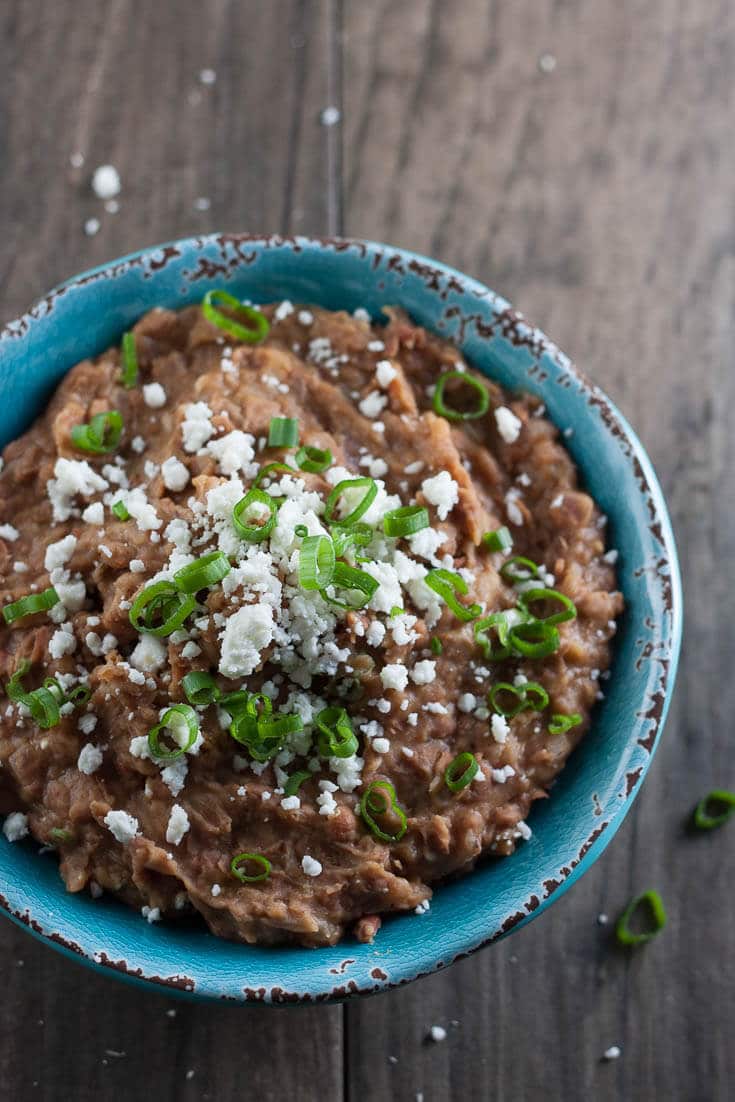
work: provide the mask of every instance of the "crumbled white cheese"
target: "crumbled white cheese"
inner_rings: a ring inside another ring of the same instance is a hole
[[[97,724],[97,716],[92,713],[86,713],[78,719],[78,727],[81,732],[88,735],[93,731]]]
[[[122,810],[111,810],[106,815],[104,819],[105,824],[118,842],[125,844],[129,843],[139,832],[139,824],[137,819],[126,812]]]
[[[375,752],[379,754],[385,754],[389,752],[390,748],[390,743],[388,739],[381,737],[373,740],[372,747]]]
[[[493,714],[491,718],[491,733],[495,741],[501,745],[505,743],[510,730],[508,722],[505,716],[497,714]]]
[[[184,408],[185,417],[181,426],[184,450],[190,453],[196,452],[211,438],[215,430],[211,422],[212,411],[206,403],[202,402],[188,403]]]
[[[275,321],[281,321],[283,320],[294,312],[293,304],[288,300],[283,300],[276,309],[273,316]]]
[[[28,821],[28,816],[21,812],[13,812],[5,818],[2,829],[5,837],[9,842],[15,842],[27,836],[29,832]]]
[[[52,658],[57,660],[63,657],[64,655],[73,653],[76,648],[76,640],[72,629],[71,624],[65,624],[55,631],[49,642],[48,647],[49,653]]]
[[[416,663],[410,672],[410,676],[413,682],[418,685],[432,683],[436,678],[436,661],[427,659]]]
[[[109,483],[94,471],[86,460],[71,460],[59,456],[54,467],[54,478],[47,482],[47,493],[52,506],[54,522],[66,521],[72,514],[73,508],[72,502],[75,496],[88,497],[95,493],[109,489]]]
[[[163,667],[167,660],[167,649],[166,644],[156,637],[146,634],[141,636],[129,659],[132,666],[146,673],[152,673]]]
[[[301,806],[301,800],[296,794],[282,798],[280,806],[285,810],[289,811],[292,810],[298,810]]]
[[[100,526],[104,524],[104,508],[102,502],[94,502],[87,506],[82,512],[82,519],[85,523],[93,525]]]
[[[175,457],[171,456],[164,461],[161,466],[161,473],[165,487],[174,492],[180,492],[187,486],[190,476],[189,471],[185,464]]]
[[[72,556],[77,544],[77,539],[72,533],[60,540],[48,545],[45,552],[44,565],[46,570],[50,572],[55,569],[64,566]]]
[[[233,678],[250,676],[261,662],[261,653],[272,641],[274,632],[273,611],[267,604],[247,605],[228,618],[223,635],[219,670],[224,676]]]
[[[433,1025],[430,1029],[429,1034],[432,1041],[436,1043],[443,1042],[447,1036],[447,1032],[445,1028],[438,1025]]]
[[[166,392],[163,386],[157,382],[152,382],[143,386],[143,395],[145,403],[149,408],[158,409],[165,405],[167,398]]]
[[[379,415],[386,406],[389,399],[378,391],[372,391],[358,403],[358,409],[367,418],[373,419]]]
[[[447,517],[459,500],[458,486],[447,470],[442,470],[437,475],[425,479],[420,486],[424,496],[429,503],[436,506],[439,519],[443,520]]]
[[[254,477],[257,472],[257,466],[253,464],[255,438],[251,435],[238,430],[234,430],[208,443],[206,451],[217,460],[220,472],[228,477],[240,471],[244,471],[249,477]]]
[[[103,758],[102,750],[90,742],[82,747],[78,756],[77,765],[78,770],[87,775],[91,775],[98,769],[102,762]]]
[[[147,905],[143,905],[141,909],[141,913],[148,923],[152,924],[161,920],[161,915],[160,908],[156,907],[151,907]]]
[[[457,705],[460,711],[464,713],[470,713],[477,707],[477,698],[474,694],[467,692],[468,693],[461,694],[458,700]]]
[[[185,809],[178,804],[174,804],[171,809],[166,831],[166,841],[173,845],[179,845],[183,838],[190,828],[190,823],[188,815]]]
[[[12,524],[0,524],[0,538],[10,542],[16,541],[19,537],[19,532]]]
[[[305,855],[302,859],[302,867],[303,871],[307,876],[316,877],[322,873],[323,866],[319,861],[308,855]]]
[[[509,444],[513,443],[518,439],[522,426],[521,420],[506,406],[500,406],[494,410],[494,415],[498,431],[502,439]]]
[[[385,689],[394,689],[402,692],[406,687],[408,682],[408,671],[405,666],[399,663],[387,664],[380,672],[381,681]]]
[[[380,360],[376,365],[376,378],[379,386],[385,390],[397,376],[397,371],[389,360]]]

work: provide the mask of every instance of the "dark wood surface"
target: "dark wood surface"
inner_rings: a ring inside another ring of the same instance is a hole
[[[453,263],[501,291],[548,332],[612,395],[637,428],[658,469],[671,507],[682,559],[688,620],[680,680],[666,735],[639,801],[604,858],[549,913],[502,943],[414,986],[346,1006],[282,1011],[187,1004],[121,985],[66,961],[5,922],[0,927],[0,1095],[9,1102],[119,1100],[351,1099],[361,1102],[461,1099],[721,1102],[734,1096],[735,955],[733,825],[716,835],[691,838],[682,825],[694,801],[715,784],[733,787],[735,486],[733,331],[735,327],[735,8],[726,0],[361,0],[36,0],[4,0],[0,10],[0,315],[6,320],[66,275],[144,245],[208,229],[348,233],[403,244]],[[633,891],[659,887],[671,914],[665,934],[632,958],[615,952],[597,914],[616,915]],[[106,161],[116,165],[124,182],[118,213],[108,213],[89,188],[90,170]],[[341,124],[325,128],[319,114],[329,104],[341,108]],[[448,1028],[443,1044],[426,1042],[432,1024]],[[616,1062],[601,1059],[611,1044],[623,1049]],[[90,217],[102,223],[96,236],[83,232]],[[217,72],[214,85],[199,82],[204,68]]]

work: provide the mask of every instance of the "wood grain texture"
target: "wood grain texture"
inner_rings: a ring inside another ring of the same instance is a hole
[[[288,1011],[190,1006],[124,987],[63,960],[6,923],[0,925],[0,1084],[8,1099],[79,1100],[298,1098],[442,1102],[446,1099],[725,1102],[735,1073],[730,1023],[735,1015],[732,831],[693,839],[682,828],[690,806],[715,783],[735,787],[732,753],[735,525],[732,334],[735,311],[735,142],[735,10],[724,0],[511,0],[361,0],[211,0],[38,2],[7,0],[0,8],[0,315],[11,317],[64,275],[147,244],[214,228],[363,234],[425,251],[480,277],[519,306],[604,386],[634,423],[657,466],[673,513],[685,579],[688,624],[679,686],[665,739],[639,801],[606,856],[548,914],[501,944],[417,985],[341,1008]],[[669,907],[670,925],[660,939],[632,958],[615,952],[597,914],[615,916],[632,891],[659,886]],[[90,169],[109,160],[124,180],[119,213],[108,214],[89,189]],[[321,127],[318,114],[330,102],[343,110],[342,126]],[[448,1028],[445,1043],[426,1041],[432,1023]],[[197,74],[208,66],[218,73],[215,85],[201,85]],[[102,224],[97,236],[84,236],[84,221],[96,216]],[[600,1060],[613,1043],[624,1049],[618,1062]],[[69,154],[86,156],[82,169],[70,168]],[[538,66],[543,54],[555,58],[553,72]],[[198,196],[211,199],[209,211],[194,209]]]
[[[732,752],[733,566],[735,551],[732,409],[735,398],[732,345],[735,275],[733,235],[735,12],[730,4],[567,0],[384,3],[349,4],[346,24],[345,181],[346,233],[383,238],[439,257],[478,277],[508,297],[559,342],[615,399],[637,428],[659,471],[673,514],[684,570],[688,624],[680,681],[666,737],[637,806],[603,860],[549,913],[502,944],[408,989],[349,1008],[350,1096],[363,1100],[465,1097],[505,1102],[542,1098],[708,1102],[732,1097],[735,933],[731,917],[735,865],[732,836],[689,838],[681,825],[693,803],[716,783],[735,786]],[[663,891],[671,918],[664,936],[630,959],[610,949],[608,929],[595,923],[599,912],[615,916],[631,894],[652,885]],[[436,1046],[424,1040],[434,1022],[449,1028],[448,1040]],[[624,1049],[618,1062],[600,1061],[613,1043]],[[552,73],[538,66],[544,53],[557,61]]]
[[[333,138],[318,121],[336,79],[334,21],[330,0],[272,0],[262,3],[125,0],[27,3],[11,0],[0,5],[0,175],[0,315],[9,319],[56,282],[82,269],[143,246],[211,228],[319,232],[336,229],[338,181]],[[330,1100],[342,1098],[341,1007],[275,1011],[188,1004],[128,987],[78,967],[3,921],[0,927],[0,1097],[11,1102],[136,1102],[144,1098],[197,1102],[298,1097],[302,1083],[311,1084]],[[90,190],[90,172],[102,162],[116,165],[123,181],[119,212],[110,214]],[[85,236],[84,222],[95,216],[102,224],[97,236]],[[217,73],[214,85],[201,84],[198,73],[208,67]],[[76,151],[86,156],[83,168],[74,171],[68,159]],[[208,196],[212,208],[197,212],[193,201]]]

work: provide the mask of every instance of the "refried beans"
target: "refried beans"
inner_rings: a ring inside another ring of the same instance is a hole
[[[607,672],[622,596],[616,591],[615,552],[605,550],[605,518],[579,484],[575,467],[537,397],[506,392],[468,367],[456,347],[424,330],[397,309],[386,309],[387,324],[374,324],[363,310],[350,314],[281,302],[255,311],[216,291],[199,306],[146,313],[118,347],[72,368],[31,430],[6,447],[0,481],[0,678],[7,694],[0,718],[0,810],[9,842],[29,835],[56,851],[68,891],[111,892],[153,921],[200,915],[215,935],[257,944],[333,945],[346,933],[371,941],[387,912],[428,910],[434,883],[471,869],[478,858],[507,855],[532,834],[525,821],[533,800],[544,797],[588,724]]]

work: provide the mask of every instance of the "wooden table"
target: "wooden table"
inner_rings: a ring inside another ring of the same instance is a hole
[[[0,314],[9,319],[62,277],[141,246],[210,229],[360,234],[418,249],[470,272],[511,298],[605,387],[637,427],[660,473],[673,514],[685,578],[688,624],[679,685],[663,745],[635,809],[604,858],[548,914],[498,945],[407,989],[342,1006],[281,1010],[187,1004],[127,987],[71,964],[5,922],[0,929],[0,1093],[9,1101],[352,1099],[357,1100],[609,1100],[718,1102],[734,1096],[735,924],[732,916],[735,824],[712,836],[688,837],[682,825],[693,803],[715,784],[733,787],[735,464],[733,338],[735,316],[735,8],[725,0],[227,0],[5,0],[0,7]],[[615,952],[598,914],[615,915],[634,890],[658,886],[670,910],[669,926],[657,941],[630,957]],[[90,171],[102,162],[116,165],[124,183],[117,212],[107,211],[90,189]],[[446,1042],[426,1041],[433,1023],[447,1027]],[[327,126],[326,106],[338,107],[342,120]],[[612,1044],[623,1049],[618,1061],[601,1058]]]

